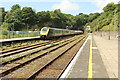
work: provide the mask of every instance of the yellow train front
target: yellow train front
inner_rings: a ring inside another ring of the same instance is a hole
[[[40,36],[41,34],[41,38],[49,38],[58,37],[72,35],[84,33],[82,31],[78,31],[65,29],[53,28],[48,27],[44,27],[41,29]]]

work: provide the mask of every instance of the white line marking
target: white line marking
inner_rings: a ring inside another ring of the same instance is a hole
[[[92,47],[92,49],[99,49],[96,47]]]
[[[67,78],[70,73],[72,70],[72,69],[76,62],[82,51],[84,47],[87,42],[89,37],[88,37],[81,48],[79,50],[74,58],[68,66],[62,75],[61,75],[60,80],[61,80],[61,78]]]

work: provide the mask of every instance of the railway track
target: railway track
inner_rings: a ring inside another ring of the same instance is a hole
[[[7,51],[3,51],[1,55],[0,54],[0,58],[3,58],[11,56],[17,54],[27,51],[33,49],[44,46],[50,44],[63,40],[61,39],[57,40],[56,40],[48,42],[49,41],[45,42],[44,40],[44,43],[41,43],[33,45],[26,46],[14,49]],[[70,38],[70,37],[69,36],[69,38]],[[64,39],[65,39],[65,38],[64,37]],[[2,60],[2,62],[3,62],[3,61]]]
[[[51,44],[52,45],[47,45],[45,48],[41,49],[41,50],[45,50],[41,52],[40,51],[39,53],[40,49],[39,51],[34,51],[36,52],[29,53],[29,56],[28,54],[26,58],[24,54],[25,59],[24,57],[23,59],[23,56],[16,59],[14,59],[10,61],[9,60],[6,64],[5,62],[3,63],[2,64],[1,69],[3,69],[3,71],[2,71],[0,76],[2,77],[14,71],[15,71],[20,68],[38,59],[48,54],[49,53],[53,52],[58,49],[70,43],[75,41],[77,38],[78,40],[78,36],[76,39],[75,38],[73,39],[69,39],[58,43],[62,43],[59,45],[57,43],[53,45]],[[12,68],[7,68],[10,67]],[[35,54],[36,53],[38,54]]]
[[[27,51],[29,49],[27,48],[27,50],[26,49],[23,49],[23,51],[21,50],[20,51],[16,51],[6,55],[14,55],[14,54],[17,54],[17,55],[14,56],[8,56],[8,57],[7,56],[4,58],[4,57],[1,57],[2,62],[0,63],[3,65],[16,61],[24,57],[29,56],[29,55],[32,55],[42,50],[45,50],[49,48],[56,46],[57,44],[55,44],[55,43],[62,41],[62,40],[52,41],[52,42],[49,42],[46,44],[46,43],[38,46],[36,47],[35,45],[32,49],[32,51],[30,50],[30,51]],[[67,39],[66,41],[69,41],[69,39]],[[42,46],[45,46],[45,47],[42,48]],[[37,48],[37,47],[40,47],[40,48]],[[7,60],[7,61],[4,61],[4,60]],[[54,45],[51,44],[53,43]],[[33,51],[33,49],[35,50]],[[21,52],[23,52],[22,54]],[[1,56],[3,56],[2,54]],[[48,46],[48,45],[50,45]],[[18,54],[18,53],[20,53]],[[63,40],[64,41],[64,40]],[[46,46],[45,45],[46,45]],[[35,48],[35,49],[34,48]],[[37,48],[37,49],[36,48]],[[26,51],[26,52],[25,51]],[[7,57],[7,58],[6,58]]]
[[[16,49],[12,49],[5,51],[0,52],[3,54],[1,55],[0,56],[1,57],[5,57],[16,54],[22,52],[32,49],[39,47],[44,46],[48,44],[56,42],[67,38],[65,38],[61,39],[52,41],[45,41],[35,44],[30,45],[26,45],[22,47],[14,48]],[[70,38],[69,36],[68,38]],[[13,54],[12,55],[12,53],[13,53]]]
[[[2,56],[1,54],[0,57],[3,57],[1,58],[5,57],[17,54],[23,52],[33,49],[44,46],[48,44],[51,44],[59,41],[61,40],[57,40],[55,41],[47,42],[34,45],[22,47],[23,48],[19,48],[5,52],[2,52]]]
[[[32,45],[43,42],[45,42],[45,41],[38,39],[31,39],[28,41],[25,40],[21,41],[19,40],[18,42],[14,42],[14,39],[13,41],[9,41],[9,43],[0,42],[2,43],[2,51],[3,53],[8,51],[9,52],[11,50],[19,48],[33,44]]]
[[[39,43],[32,45],[27,45],[29,46],[26,45],[22,47],[19,47],[17,48],[4,51],[0,52],[3,54],[4,54],[18,50],[23,49],[34,46],[41,45],[46,43],[50,43],[48,42],[42,42],[44,43]]]
[[[36,79],[45,78],[45,79],[48,78],[54,78],[59,79],[62,74],[65,70],[76,54],[79,49],[80,48],[76,49],[76,48],[81,46],[85,40],[82,40],[86,38],[83,38],[81,39],[77,42],[71,46],[67,48],[67,49],[57,56],[52,60],[41,68],[39,69],[27,78],[26,80],[33,79],[38,78]],[[75,46],[76,45],[78,46]],[[72,51],[73,50],[75,51]]]

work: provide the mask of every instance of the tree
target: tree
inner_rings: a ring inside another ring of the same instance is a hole
[[[92,27],[93,30],[99,30],[99,29],[103,29],[104,28],[105,30],[108,30],[108,26],[113,25],[114,23],[113,23],[115,19],[115,16],[117,17],[117,14],[119,14],[120,11],[119,11],[117,6],[118,6],[118,4],[110,3],[106,5],[105,7],[103,8],[104,12],[100,13],[100,15],[96,19],[93,19],[93,21],[91,22],[90,25]],[[118,23],[119,21],[116,19],[116,23]],[[113,26],[111,26],[111,29],[114,29],[112,28]],[[119,25],[117,24],[117,26]],[[106,28],[106,29],[105,28]]]
[[[50,12],[49,11],[45,12],[46,11],[42,11],[37,13],[37,17],[38,25],[41,27],[46,26],[50,26],[51,24],[51,19]]]
[[[101,14],[98,13],[90,13],[89,15],[88,22],[91,22],[95,19]]]
[[[79,15],[83,15],[83,13],[79,13]]]
[[[7,13],[5,17],[5,21],[6,23],[10,23],[11,25],[10,29],[9,30],[12,28],[14,29],[12,30],[21,30],[21,29],[24,24],[22,22],[21,9],[21,8],[17,3],[15,6],[14,4],[11,8],[10,12]]]
[[[64,14],[66,17],[66,25],[67,29],[74,29],[76,23],[75,16],[74,16],[70,14]]]
[[[21,10],[21,8],[19,4],[16,4],[12,6],[10,11],[13,12],[17,10]]]
[[[22,16],[22,22],[24,22],[25,23],[27,27],[25,28],[29,29],[27,28],[31,29],[34,24],[35,26],[36,20],[36,14],[34,10],[30,7],[23,7],[21,12]],[[29,27],[28,28],[28,26],[29,26]]]
[[[74,29],[84,30],[84,27],[87,22],[88,24],[88,20],[89,16],[86,14],[80,14],[82,15],[77,15],[75,16],[76,22]]]
[[[115,10],[116,6],[112,1],[112,3],[108,3],[107,6],[106,6],[103,8],[104,12],[113,11]]]
[[[119,4],[110,3],[108,4],[103,8],[104,12],[100,13],[90,13],[89,15],[81,13],[77,14],[79,15],[74,16],[70,14],[66,14],[61,12],[60,9],[57,9],[53,11],[44,11],[38,12],[36,13],[34,9],[31,8],[33,7],[23,7],[21,11],[21,6],[18,4],[16,4],[12,6],[10,11],[7,12],[7,15],[6,13],[3,8],[2,11],[4,13],[6,14],[3,14],[1,12],[1,14],[3,18],[2,18],[3,20],[2,21],[4,22],[3,27],[10,29],[10,28],[14,27],[14,30],[21,30],[25,29],[26,31],[26,29],[33,30],[34,27],[34,29],[39,28],[39,29],[45,26],[56,28],[60,28],[75,29],[73,30],[77,29],[84,30],[85,26],[88,25],[89,25],[95,30],[103,28],[103,27],[108,25],[113,24],[114,17],[114,13],[116,15],[120,13],[120,9],[118,7]],[[116,13],[113,12],[117,11],[116,12]],[[119,22],[118,20],[117,22]]]
[[[0,19],[1,21],[0,22],[4,22],[4,18],[7,13],[6,11],[5,13],[5,8],[0,8]]]

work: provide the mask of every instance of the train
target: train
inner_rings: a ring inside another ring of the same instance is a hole
[[[41,38],[50,38],[57,37],[66,36],[73,35],[82,34],[84,32],[79,30],[75,30],[63,29],[55,28],[47,27],[43,27],[40,32]]]

